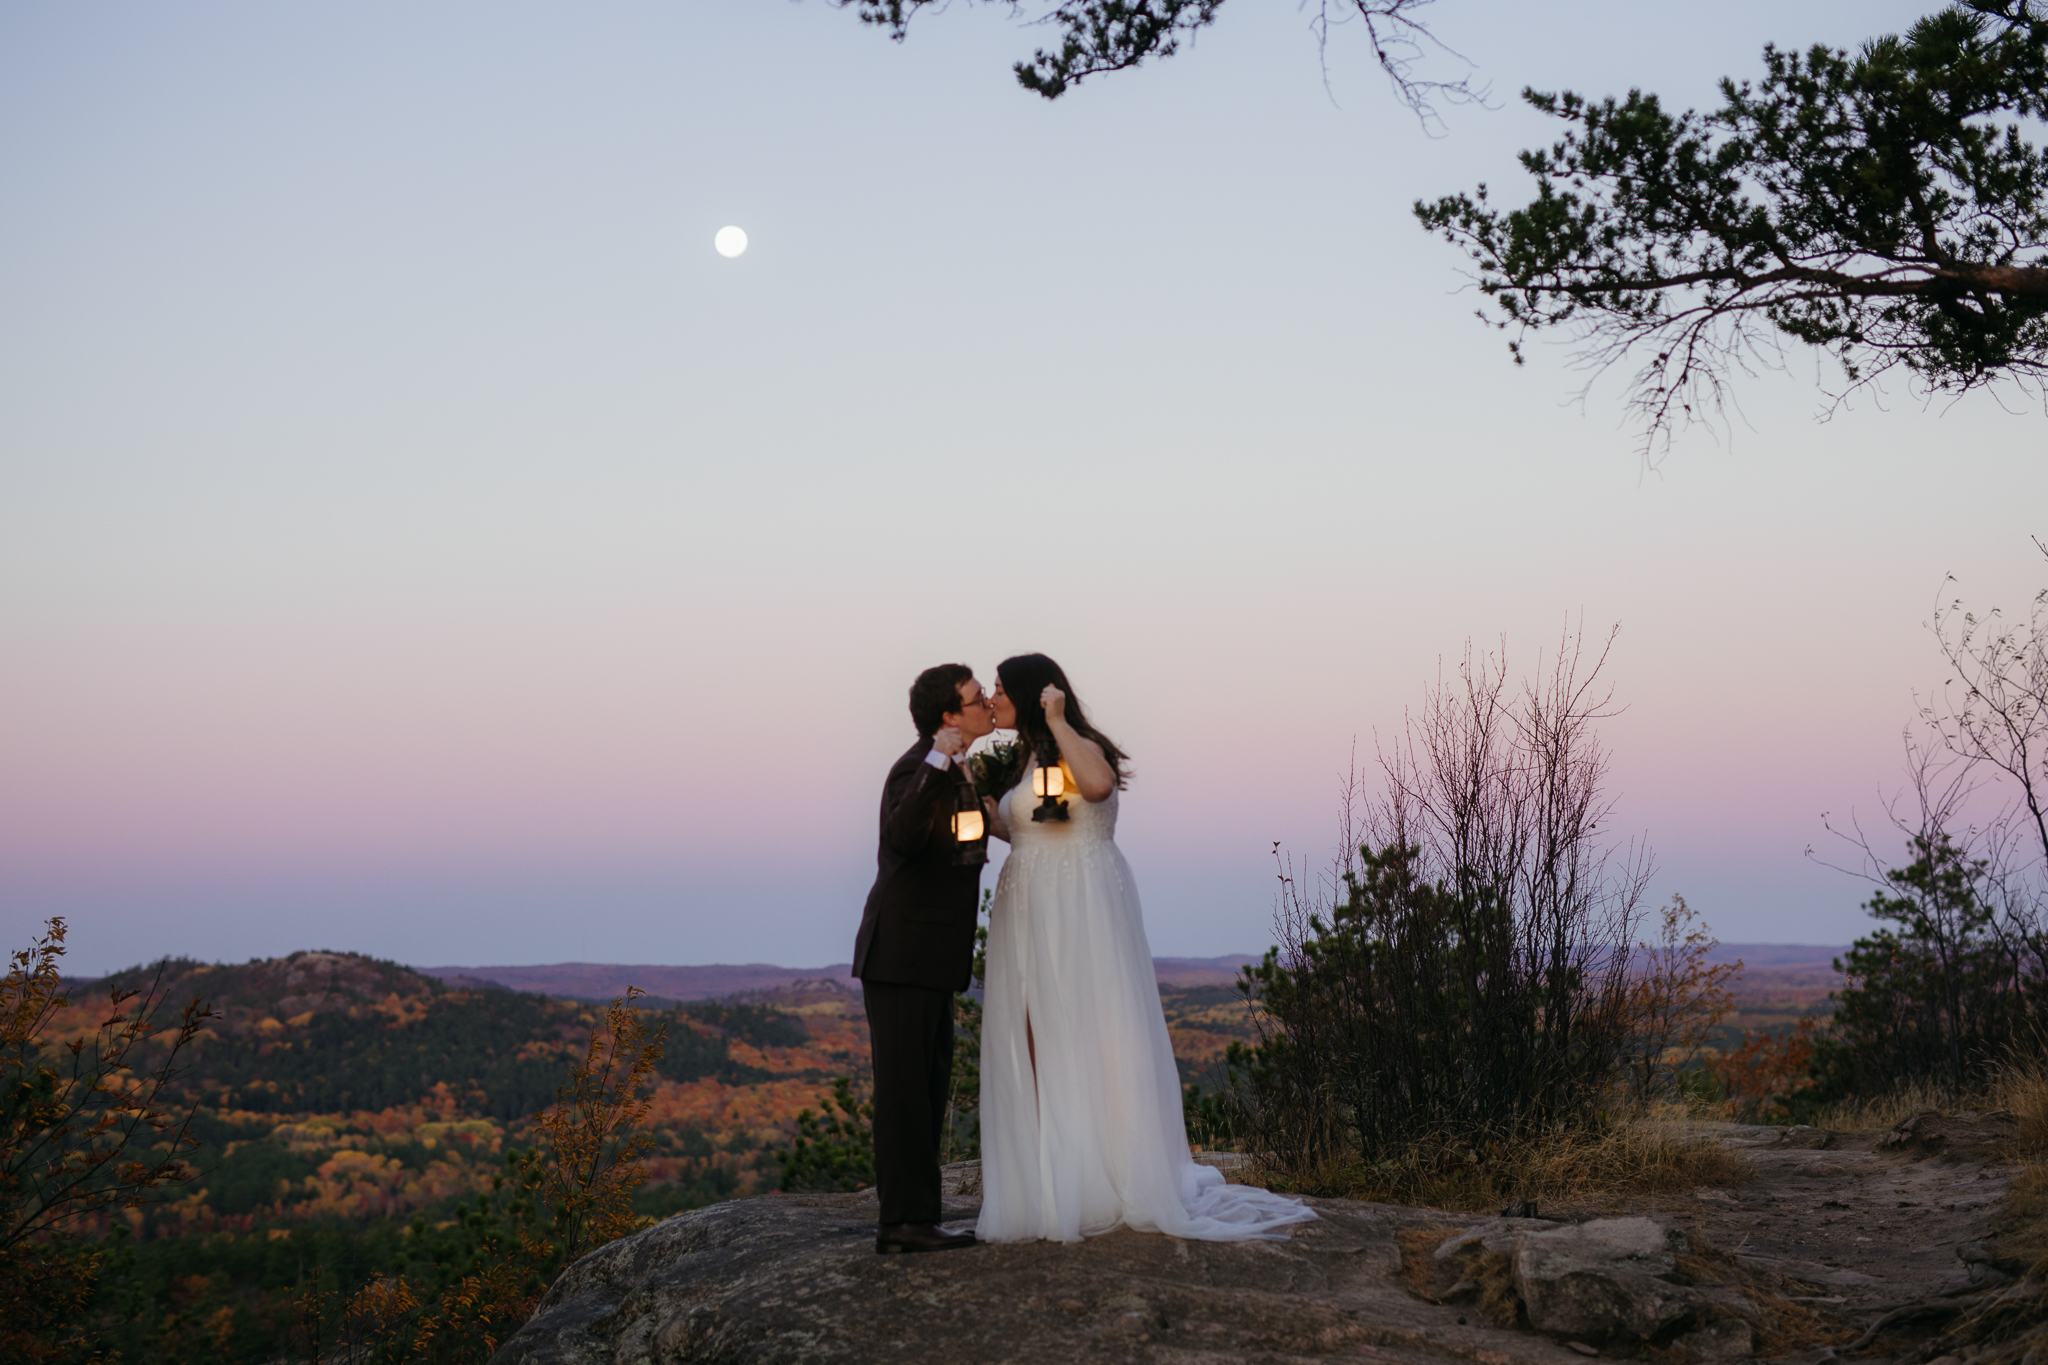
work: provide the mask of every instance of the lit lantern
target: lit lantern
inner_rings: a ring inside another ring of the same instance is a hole
[[[968,810],[963,809],[955,812],[952,821],[953,832],[958,842],[965,843],[978,841],[985,837],[985,821],[984,812],[979,809]]]
[[[1070,819],[1068,802],[1060,798],[1065,790],[1065,781],[1056,746],[1049,746],[1037,755],[1037,765],[1033,772],[1033,794],[1041,798],[1031,817],[1034,822],[1055,821],[1063,822]]]

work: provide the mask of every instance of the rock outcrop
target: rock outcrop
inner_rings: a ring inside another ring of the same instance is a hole
[[[2019,1127],[2015,1115],[2003,1111],[1946,1113],[1930,1109],[1909,1116],[1878,1141],[1875,1150],[1919,1157],[1936,1156],[1948,1163],[1992,1160],[2009,1149]]]
[[[874,1254],[872,1195],[770,1195],[695,1210],[601,1249],[564,1272],[531,1321],[500,1350],[493,1365],[672,1365],[679,1362],[803,1362],[888,1360],[899,1365],[1066,1361],[1216,1362],[1308,1356],[1329,1361],[1464,1359],[1479,1365],[1566,1365],[1578,1357],[1546,1338],[1496,1329],[1468,1310],[1426,1302],[1401,1286],[1402,1230],[1445,1232],[1444,1215],[1343,1201],[1315,1201],[1321,1218],[1285,1242],[1203,1243],[1121,1231],[1069,1246],[1046,1243],[988,1246],[941,1254],[883,1257]],[[972,1204],[949,1200],[948,1217],[972,1215]]]
[[[683,1362],[1140,1362],[1150,1365],[1218,1365],[1242,1360],[1566,1365],[1592,1354],[1715,1364],[1764,1357],[1785,1365],[1825,1365],[1834,1352],[1872,1345],[1896,1357],[1984,1292],[1996,1293],[2023,1266],[2001,1253],[1994,1237],[2013,1120],[2010,1114],[1917,1114],[1888,1133],[1698,1123],[1684,1130],[1741,1152],[1749,1177],[1729,1186],[1581,1202],[1569,1219],[1517,1199],[1508,1217],[1484,1218],[1337,1200],[1311,1200],[1322,1217],[1285,1242],[1216,1244],[1121,1232],[1073,1246],[1013,1245],[907,1258],[873,1255],[874,1195],[769,1196],[699,1209],[601,1249],[568,1270],[498,1357],[498,1365],[678,1365]],[[977,1210],[978,1168],[949,1168],[948,1217],[965,1221]]]
[[[1692,1284],[1699,1266],[1681,1267],[1686,1235],[1649,1218],[1606,1219],[1575,1225],[1530,1218],[1494,1218],[1460,1227],[1454,1214],[1339,1200],[1312,1200],[1321,1218],[1282,1242],[1202,1243],[1123,1231],[1074,1245],[1000,1245],[932,1255],[883,1258],[872,1253],[874,1195],[861,1195],[762,1196],[687,1213],[594,1252],[562,1275],[530,1322],[501,1349],[494,1365],[677,1365],[681,1362],[945,1361],[1130,1361],[1177,1365],[1244,1360],[1469,1361],[1476,1365],[1564,1365],[1608,1345],[1679,1344],[1691,1360],[1747,1357],[1754,1341],[1733,1290]],[[951,1172],[948,1217],[971,1218],[978,1173],[967,1167]]]
[[[1517,1235],[1513,1255],[1513,1280],[1532,1328],[1600,1342],[1619,1337],[1652,1340],[1676,1325],[1702,1319],[1710,1300],[1676,1280],[1676,1253],[1691,1249],[1683,1235],[1646,1217],[1594,1220],[1585,1224]]]

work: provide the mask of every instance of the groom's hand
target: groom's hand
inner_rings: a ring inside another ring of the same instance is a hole
[[[951,758],[957,758],[966,748],[968,743],[958,728],[947,726],[938,730],[933,736],[933,749]]]

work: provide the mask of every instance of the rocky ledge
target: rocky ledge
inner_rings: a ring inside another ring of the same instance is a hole
[[[1843,1332],[1807,1305],[1843,1301],[1757,1259],[1726,1254],[1667,1220],[1633,1215],[1580,1222],[1506,1217],[1474,1221],[1441,1212],[1338,1200],[1311,1200],[1321,1216],[1285,1242],[1203,1243],[1121,1231],[1077,1245],[998,1245],[936,1255],[879,1257],[873,1251],[873,1195],[768,1195],[689,1212],[599,1250],[564,1272],[531,1321],[500,1350],[494,1365],[669,1365],[673,1362],[956,1361],[1110,1361],[1189,1365],[1242,1361],[1470,1361],[1477,1365],[1567,1365],[1589,1355],[1657,1353],[1663,1360],[1827,1359]],[[976,1172],[950,1170],[949,1220],[973,1216]]]
[[[557,1282],[534,1317],[495,1357],[494,1365],[864,1361],[902,1362],[1097,1361],[1220,1362],[1305,1356],[1341,1360],[1461,1356],[1490,1365],[1564,1365],[1577,1357],[1545,1339],[1493,1329],[1468,1310],[1424,1302],[1402,1287],[1399,1234],[1430,1214],[1318,1200],[1320,1219],[1285,1242],[1201,1243],[1121,1231],[1069,1247],[1049,1243],[991,1246],[938,1254],[882,1257],[873,1253],[873,1201],[856,1196],[768,1196],[709,1207],[673,1218],[584,1258]],[[949,1216],[971,1216],[970,1206],[948,1208]]]
[[[1206,1365],[1245,1361],[1469,1361],[1476,1365],[1567,1365],[1593,1355],[1644,1357],[1672,1365],[1756,1359],[1822,1365],[1839,1349],[1893,1354],[1916,1339],[1877,1336],[1910,1319],[1940,1321],[2013,1280],[1991,1240],[1998,1197],[2010,1178],[2011,1115],[1927,1113],[1884,1133],[1700,1125],[1691,1132],[1742,1150],[1752,1178],[1736,1190],[1703,1189],[1575,1207],[1568,1218],[1470,1216],[1341,1200],[1311,1200],[1321,1217],[1282,1242],[1202,1243],[1123,1231],[1075,1245],[1013,1244],[902,1258],[873,1254],[874,1194],[755,1197],[685,1213],[592,1253],[565,1272],[493,1365],[656,1365],[888,1360],[903,1365],[1055,1361]],[[969,1165],[948,1169],[948,1220],[967,1221],[978,1211],[979,1170]]]

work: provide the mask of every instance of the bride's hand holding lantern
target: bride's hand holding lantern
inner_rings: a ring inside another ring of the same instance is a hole
[[[1060,798],[1065,790],[1065,774],[1056,748],[1049,748],[1037,755],[1037,762],[1031,771],[1032,794],[1040,799],[1039,804],[1032,812],[1033,822],[1054,821],[1065,822],[1070,818],[1068,803]]]
[[[1118,775],[1097,743],[1076,731],[1066,717],[1067,695],[1057,684],[1046,684],[1041,693],[1040,700],[1047,727],[1058,748],[1056,759],[1066,770],[1060,780],[1071,777],[1071,783],[1085,800],[1092,803],[1104,800],[1118,787]],[[1047,771],[1047,779],[1053,779],[1053,773]]]

